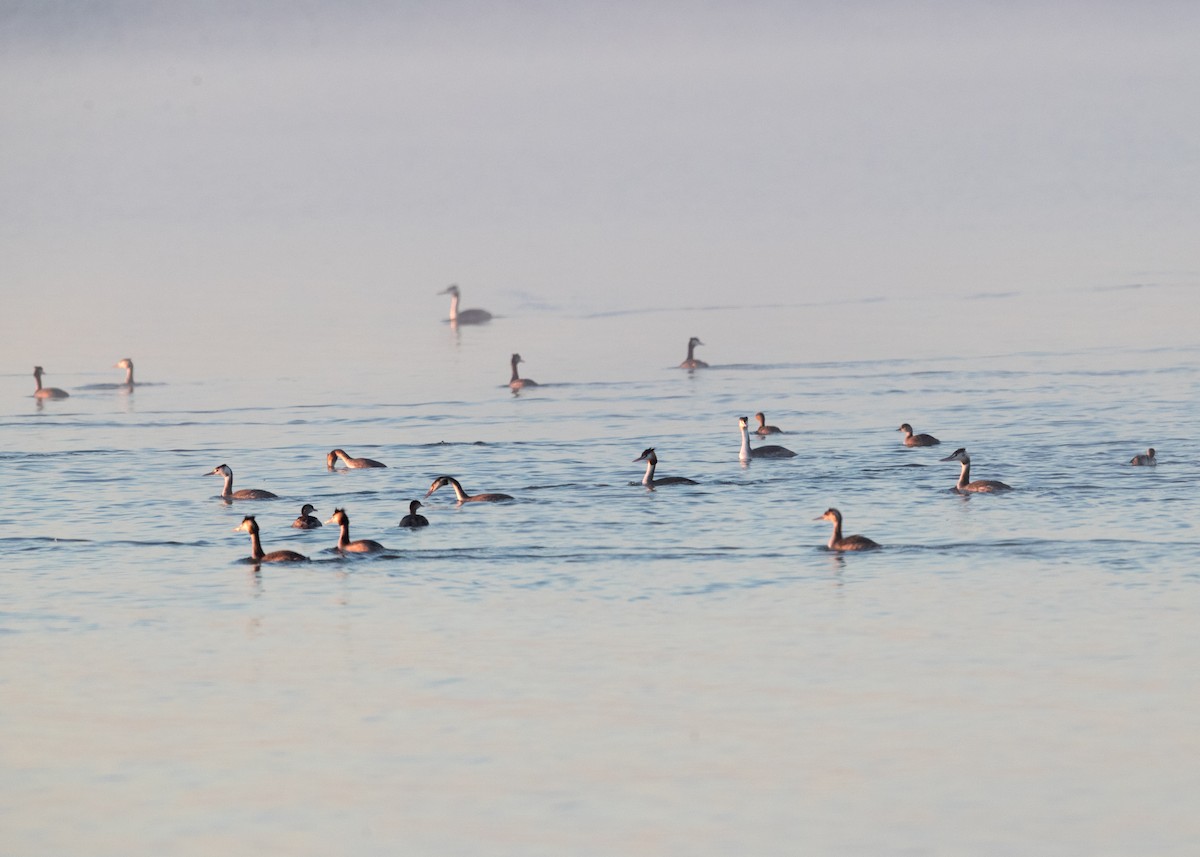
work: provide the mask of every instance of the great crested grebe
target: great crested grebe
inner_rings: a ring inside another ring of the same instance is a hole
[[[327,523],[335,523],[339,525],[340,529],[339,539],[336,548],[339,552],[354,553],[372,553],[388,550],[381,544],[372,540],[361,540],[351,541],[349,537],[349,518],[343,509],[337,508]]]
[[[687,359],[680,364],[680,368],[690,369],[703,368],[708,368],[707,363],[694,357],[694,350],[697,345],[704,345],[698,337],[691,337],[688,342],[687,349]]]
[[[292,527],[299,529],[313,529],[322,527],[322,522],[309,513],[316,511],[315,507],[311,504],[303,504],[300,514],[292,523]]]
[[[425,496],[426,498],[442,487],[448,485],[453,488],[459,504],[470,502],[489,502],[514,500],[515,498],[509,495],[501,493],[486,493],[470,495],[464,490],[458,480],[449,476],[440,476],[433,481]]]
[[[957,461],[961,463],[961,469],[960,476],[954,490],[959,493],[992,493],[1012,490],[1011,486],[997,480],[982,480],[970,481],[970,458],[965,448],[960,448],[940,461]]]
[[[1149,448],[1145,454],[1140,454],[1136,455],[1131,459],[1130,464],[1134,466],[1156,466],[1156,453],[1154,448]]]
[[[684,477],[671,477],[655,478],[654,474],[658,461],[655,448],[646,448],[638,458],[634,459],[634,463],[642,461],[647,461],[646,471],[641,483],[647,487],[652,488],[664,485],[681,484],[687,484],[694,485],[699,484],[694,480]]]
[[[119,386],[131,388],[135,386],[134,375],[134,365],[131,358],[124,358],[115,364],[113,368],[120,368],[126,370],[126,376],[124,382]]]
[[[796,453],[784,447],[776,445],[768,445],[751,450],[748,428],[748,418],[743,416],[738,418],[741,441],[741,447],[739,455],[740,460],[747,461],[753,458],[787,458],[794,457]]]
[[[514,353],[511,358],[511,370],[512,372],[509,387],[515,391],[525,387],[538,386],[537,382],[528,378],[524,379],[520,378],[517,367],[518,363],[524,362],[519,353]]]
[[[234,532],[246,532],[250,534],[251,540],[251,560],[257,563],[270,562],[289,562],[308,561],[308,557],[291,550],[279,550],[268,553],[264,553],[261,543],[259,528],[254,516],[246,516],[238,527],[234,528]]]
[[[423,505],[420,501],[415,499],[410,501],[409,506],[409,513],[402,518],[398,525],[399,527],[416,528],[428,526],[429,522],[426,517],[417,513],[417,509]]]
[[[40,366],[35,366],[32,374],[35,379],[36,387],[34,397],[38,399],[61,399],[69,397],[69,393],[59,388],[53,387],[43,387],[41,380],[45,370]]]
[[[452,284],[439,294],[451,294],[449,321],[452,325],[481,324],[490,321],[493,317],[491,313],[481,309],[473,309],[459,310],[460,294],[459,286]]]
[[[928,434],[914,434],[911,424],[904,423],[900,425],[898,430],[904,433],[903,444],[908,447],[926,447],[940,444],[940,440]]]
[[[758,421],[759,425],[754,433],[760,436],[764,436],[772,434],[783,433],[779,427],[771,425],[767,425],[765,416],[763,412],[756,412],[755,417]]]
[[[827,546],[829,550],[840,551],[854,551],[875,549],[881,547],[878,543],[862,535],[853,535],[842,537],[842,515],[837,508],[829,508],[820,516],[814,520],[819,520],[831,521],[834,525],[830,540]]]
[[[343,449],[337,448],[327,454],[327,469],[336,470],[336,465],[339,460],[344,464],[346,469],[386,468],[388,466],[378,461],[367,458],[356,458],[349,456]]]
[[[241,489],[236,492],[232,491],[233,473],[232,469],[226,464],[222,464],[203,475],[220,475],[224,477],[224,484],[221,497],[226,500],[244,500],[277,499],[277,494],[261,489]]]

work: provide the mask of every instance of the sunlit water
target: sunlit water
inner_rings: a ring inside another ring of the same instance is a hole
[[[1199,352],[1173,344],[1072,342],[939,344],[920,321],[927,311],[940,327],[956,308],[931,306],[908,313],[910,347],[860,331],[851,343],[801,309],[505,319],[462,332],[415,320],[396,341],[354,344],[348,328],[312,344],[309,360],[220,378],[140,364],[135,392],[83,387],[121,378],[119,371],[46,377],[74,395],[37,407],[26,373],[0,377],[3,611],[0,615],[0,815],[4,854],[575,854],[1192,854],[1198,841],[1200,614]],[[306,501],[325,519],[340,505],[352,515],[352,537],[383,541],[386,556],[344,558],[331,552],[337,531],[289,529]],[[740,465],[736,418],[763,409],[797,458]],[[397,529],[408,503],[445,472],[471,490],[513,493],[515,503],[457,506],[447,489],[427,499],[428,529]],[[840,557],[824,549],[830,525],[812,520],[832,505],[884,550]],[[313,557],[303,566],[248,565],[249,538],[232,530],[248,512],[258,515],[266,550],[288,547]],[[959,465],[937,461],[961,445],[973,454],[973,477],[1009,482],[1011,495],[962,497],[950,493]],[[270,488],[279,501],[223,504],[212,467],[232,466],[235,486]],[[643,490],[635,457],[654,445],[661,475],[687,475],[701,484]],[[328,473],[323,455],[334,447],[387,462],[389,469]],[[513,397],[503,385],[514,350],[542,386]],[[895,428],[906,421],[943,439],[936,449],[905,449]],[[712,367],[692,374],[674,368],[692,334]],[[1160,450],[1157,468],[1127,466],[1148,445]]]

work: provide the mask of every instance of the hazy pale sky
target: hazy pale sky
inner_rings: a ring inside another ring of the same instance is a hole
[[[822,296],[912,296],[1198,280],[1196,199],[1200,199],[1200,7],[1190,3],[814,3],[76,2],[0,0],[0,283],[5,307],[0,362],[5,371],[25,371],[28,363],[116,358],[141,347],[193,350],[245,335],[265,319],[293,320],[303,332],[343,306],[370,307],[363,328],[446,310],[434,292],[455,281],[495,310],[591,312],[630,307],[820,300]]]

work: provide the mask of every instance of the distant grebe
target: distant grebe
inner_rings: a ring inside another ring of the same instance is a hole
[[[221,475],[225,478],[221,497],[226,500],[245,500],[276,499],[277,495],[269,491],[258,489],[241,489],[236,492],[232,491],[233,471],[224,463],[203,475]]]
[[[69,393],[61,389],[54,387],[43,387],[41,380],[45,370],[40,366],[34,366],[33,377],[35,378],[36,386],[34,397],[38,399],[61,399],[69,397]]]
[[[449,320],[452,325],[482,324],[490,321],[493,317],[491,313],[481,309],[473,309],[459,310],[460,291],[458,286],[452,284],[440,293],[451,295],[451,302]]]
[[[970,458],[965,448],[960,448],[940,461],[957,461],[961,463],[961,469],[960,476],[954,490],[959,493],[991,493],[1012,490],[1011,486],[995,480],[984,480],[970,481]]]
[[[814,520],[833,521],[834,527],[827,548],[836,551],[855,551],[875,549],[881,547],[878,543],[862,535],[842,536],[842,514],[836,508],[829,508],[819,517]]]
[[[694,348],[698,345],[704,345],[697,337],[691,337],[688,342],[687,351],[687,359],[680,364],[680,368],[690,369],[703,368],[708,368],[707,363],[694,357]]]
[[[753,458],[787,458],[794,457],[796,453],[781,446],[771,445],[751,449],[749,438],[747,417],[738,417],[739,429],[741,436],[741,447],[739,455],[740,460],[747,461]]]
[[[344,510],[338,508],[326,523],[337,523],[340,528],[339,540],[337,544],[337,551],[353,553],[372,553],[388,550],[381,544],[372,540],[361,540],[351,541],[349,537],[349,519]]]
[[[538,386],[537,382],[528,378],[524,379],[520,378],[517,367],[518,363],[524,362],[519,354],[513,353],[511,360],[511,367],[512,373],[509,387],[514,390],[518,390],[525,387]]]
[[[409,513],[401,519],[398,526],[409,528],[417,528],[427,526],[429,523],[426,517],[417,513],[417,509],[423,505],[419,500],[411,500],[409,506]]]
[[[269,553],[264,553],[261,543],[259,529],[254,516],[246,516],[238,527],[234,528],[234,532],[246,532],[250,534],[252,547],[251,558],[255,563],[291,562],[308,561],[308,557],[291,550],[280,550]]]
[[[633,462],[647,461],[646,471],[641,483],[649,488],[675,484],[687,484],[694,485],[700,484],[690,478],[680,477],[671,477],[655,478],[654,474],[658,461],[654,448],[648,448]]]
[[[760,436],[764,436],[783,432],[778,426],[767,425],[764,413],[759,412],[754,415],[758,421],[759,425],[754,433]]]
[[[1136,466],[1156,466],[1156,453],[1154,448],[1149,448],[1146,454],[1138,454],[1131,459],[1130,464]]]
[[[131,358],[124,358],[115,364],[113,368],[121,368],[126,370],[126,376],[122,386],[131,388],[135,386],[134,375],[134,365]]]
[[[914,435],[911,425],[907,423],[902,423],[898,430],[904,433],[903,444],[908,447],[926,447],[940,444],[940,440],[928,434],[918,434]]]
[[[470,502],[489,502],[514,500],[515,498],[509,495],[501,493],[488,493],[469,495],[462,487],[458,480],[449,476],[440,476],[433,481],[425,496],[426,498],[442,487],[448,485],[453,488],[459,504]]]
[[[299,515],[292,523],[292,528],[303,529],[313,529],[322,527],[322,522],[317,518],[309,514],[317,509],[311,504],[304,504]]]
[[[327,467],[330,471],[336,469],[336,464],[339,459],[345,465],[346,469],[356,469],[385,468],[388,466],[376,460],[365,458],[355,458],[350,456],[342,449],[338,448],[333,450],[327,454]]]

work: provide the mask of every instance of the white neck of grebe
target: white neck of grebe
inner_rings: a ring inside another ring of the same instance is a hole
[[[829,549],[836,549],[837,544],[842,540],[842,522],[840,518],[835,517],[833,520],[833,530],[828,545]]]
[[[458,293],[452,291],[451,296],[451,302],[449,318],[452,322],[457,320],[460,297]]]
[[[131,364],[126,367],[126,375],[124,385],[129,386],[134,386],[134,370],[132,364]]]
[[[741,447],[739,457],[743,462],[752,458],[747,424],[744,421],[740,423],[741,443]]]
[[[464,490],[457,480],[452,477],[447,477],[448,484],[452,487],[459,502],[465,501],[469,495]]]
[[[232,490],[233,476],[232,471],[227,471],[223,473],[224,484],[221,497],[228,497],[232,496]]]
[[[649,486],[653,485],[655,469],[656,469],[656,459],[648,457],[646,471],[642,481],[643,485]]]
[[[956,486],[959,490],[964,488],[970,483],[970,460],[961,460],[961,470],[959,479]]]

